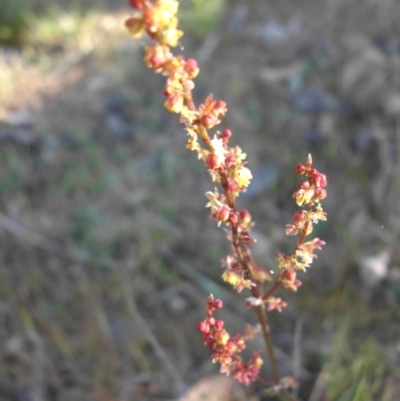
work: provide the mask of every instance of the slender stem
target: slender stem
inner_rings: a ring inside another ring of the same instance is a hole
[[[187,82],[183,80],[180,81],[185,89],[185,99],[187,107],[192,111],[196,111],[197,109],[194,103],[191,91],[188,89]]]
[[[263,300],[265,300],[269,298],[279,287],[281,285],[284,278],[287,273],[287,271],[283,271],[280,276],[277,280],[272,286],[262,297]]]
[[[269,326],[266,312],[264,306],[257,306],[256,310],[259,321],[261,325],[263,335],[266,347],[270,361],[272,369],[275,384],[280,382],[280,376],[276,359],[274,352],[272,339],[270,334],[270,330]]]
[[[264,305],[259,305],[256,309],[257,316],[261,327],[266,348],[268,356],[271,366],[273,374],[274,383],[279,383],[280,377],[277,361],[275,356],[272,338],[270,332],[267,315]],[[252,273],[243,256],[242,250],[239,245],[234,244],[234,248],[239,260],[246,272],[246,274],[252,281]],[[260,293],[257,288],[253,287],[251,290],[252,295],[256,298],[260,298]],[[236,231],[233,225],[232,227],[232,231]]]
[[[275,356],[274,349],[266,312],[264,305],[261,305],[256,308],[258,319],[261,326],[267,352],[270,362],[273,374],[274,382],[279,384],[280,378],[277,361]],[[248,262],[254,263],[250,250],[246,244],[242,244],[244,248],[244,252],[247,258],[244,257],[240,242],[237,236],[237,225],[231,224],[233,247],[240,263],[249,279],[254,282],[252,272]],[[224,193],[229,206],[233,209],[235,209],[235,202],[230,189],[225,175],[221,173],[221,184],[224,190]],[[261,291],[257,288],[253,287],[251,290],[252,295],[258,299],[261,295]]]

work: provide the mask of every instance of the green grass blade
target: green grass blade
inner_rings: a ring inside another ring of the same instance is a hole
[[[350,388],[342,395],[338,401],[354,401],[355,398],[359,387],[361,383],[365,373],[365,365],[362,365],[360,368],[354,381]]]

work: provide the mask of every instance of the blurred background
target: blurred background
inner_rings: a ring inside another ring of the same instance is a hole
[[[163,78],[146,69],[142,62],[144,41],[132,41],[122,25],[130,10],[125,0],[0,0],[0,401],[120,401],[141,400],[220,401],[269,400],[259,385],[242,388],[219,374],[195,326],[204,317],[205,298],[212,293],[226,302],[222,315],[231,333],[241,332],[245,323],[257,323],[254,315],[243,307],[244,295],[239,296],[221,282],[220,261],[230,250],[223,231],[210,220],[204,193],[215,187],[194,154],[185,150],[186,134],[175,116],[163,110]],[[299,278],[304,282],[297,294],[280,292],[289,305],[281,314],[271,313],[271,328],[282,373],[295,375],[301,383],[296,395],[303,401],[397,401],[400,393],[400,201],[400,3],[395,0],[247,0],[182,0],[180,18],[185,33],[180,52],[199,61],[201,73],[196,82],[195,97],[199,101],[211,93],[227,102],[229,111],[220,128],[233,129],[233,142],[245,149],[254,178],[248,192],[239,198],[239,206],[248,208],[256,221],[254,255],[259,264],[276,274],[276,250],[290,252],[295,241],[283,232],[296,208],[292,195],[299,181],[292,168],[312,153],[315,167],[328,176],[328,197],[324,202],[329,222],[317,225],[314,234],[327,242],[311,269]],[[263,346],[261,340],[253,341],[254,350]],[[262,376],[271,377],[267,362]]]

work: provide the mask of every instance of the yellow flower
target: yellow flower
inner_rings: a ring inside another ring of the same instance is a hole
[[[183,31],[172,28],[166,30],[161,33],[160,42],[164,45],[171,46],[169,47],[174,47],[178,46],[179,42],[179,40],[183,35]]]
[[[177,13],[179,6],[179,2],[176,0],[159,0],[154,3],[154,7],[160,10],[162,10],[166,13],[169,13],[170,15],[174,15]]]
[[[252,178],[252,174],[250,170],[246,167],[242,166],[238,166],[240,167],[235,168],[233,172],[233,178],[237,185],[241,188],[246,187],[249,185]]]
[[[314,190],[312,189],[300,189],[294,193],[294,196],[296,200],[296,202],[298,206],[302,206],[305,202],[305,204],[311,203],[310,202],[314,194]]]
[[[182,109],[184,106],[184,101],[183,97],[179,95],[173,94],[168,97],[164,105],[168,110],[174,113],[180,113]]]
[[[215,334],[215,341],[220,345],[226,345],[230,338],[230,336],[228,332],[224,329],[221,330],[216,333]]]
[[[316,211],[314,213],[313,212],[311,217],[314,223],[317,223],[319,219],[320,220],[327,221],[326,212],[324,212],[320,203],[318,203],[316,207]]]
[[[233,286],[236,291],[240,293],[244,288],[246,288],[251,289],[249,288],[256,286],[254,285],[256,284],[249,280],[244,279],[242,273],[227,269],[222,275],[222,280],[229,284]]]

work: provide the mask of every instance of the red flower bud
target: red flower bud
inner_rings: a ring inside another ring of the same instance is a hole
[[[301,210],[296,212],[293,217],[293,223],[297,225],[303,223],[307,216],[307,213],[305,211]]]
[[[207,321],[206,320],[202,320],[204,321],[199,322],[197,326],[198,330],[203,333],[208,333],[210,329],[210,327]]]
[[[224,205],[225,206],[221,206],[216,212],[216,219],[219,221],[224,222],[228,221],[231,212],[228,206]]]
[[[218,299],[216,299],[213,303],[214,308],[217,309],[221,309],[223,306],[223,304],[222,300]]]
[[[213,111],[218,114],[224,115],[226,111],[226,102],[225,102],[221,100],[216,100],[213,104]]]
[[[245,243],[245,244],[250,245],[256,243],[256,240],[252,239],[249,232],[247,231],[241,231],[239,235],[239,239]]]
[[[306,168],[303,164],[299,163],[295,166],[294,170],[297,174],[301,175],[305,173],[306,169]]]
[[[305,181],[299,185],[299,188],[302,189],[310,189],[311,186],[309,182],[307,181]]]
[[[215,170],[221,167],[222,167],[222,165],[221,158],[214,154],[209,154],[206,159],[205,163],[207,167],[211,170]]]
[[[217,330],[221,330],[224,326],[224,321],[223,321],[219,319],[215,321],[215,326]]]
[[[287,273],[286,271],[285,278],[288,280],[292,282],[294,282],[296,280],[297,272],[296,274],[295,270],[289,270]]]
[[[233,211],[231,211],[229,216],[229,220],[233,225],[234,223],[234,225],[238,223],[239,219],[237,213]]]
[[[143,9],[144,7],[144,0],[129,0],[129,4],[134,8],[139,9]]]
[[[234,353],[237,349],[236,344],[233,342],[235,341],[229,340],[227,344],[225,346],[225,350],[229,353]]]
[[[321,188],[316,188],[314,192],[314,196],[313,199],[316,200],[321,200],[327,197],[327,191],[325,189]]]
[[[172,94],[167,97],[167,99],[165,103],[165,107],[170,111],[174,113],[180,113],[184,105],[184,100],[182,96],[176,94]]]
[[[233,154],[229,154],[227,156],[226,154],[225,160],[227,164],[236,162],[234,161],[236,160],[234,155]]]
[[[225,140],[231,139],[229,138],[232,136],[232,132],[228,129],[224,129],[221,134],[221,138]]]
[[[321,173],[317,172],[315,173],[317,174],[313,174],[311,180],[314,186],[318,187],[319,188],[325,187],[327,184],[327,180],[325,175]]]
[[[251,215],[248,210],[244,209],[243,209],[239,211],[239,218],[242,224],[248,225],[251,221],[252,218]]]
[[[231,181],[230,180],[228,186],[231,191],[235,191],[238,190],[239,187],[238,186],[236,183],[237,182]]]
[[[199,69],[197,61],[194,59],[191,58],[187,60],[186,61],[184,68],[188,75],[189,79],[193,79],[194,78],[198,75],[199,71]]]
[[[214,127],[216,124],[216,119],[212,117],[209,115],[204,115],[201,120],[201,121],[203,125],[206,129],[210,129]]]
[[[156,69],[161,67],[164,63],[164,60],[161,59],[157,53],[153,53],[148,59],[149,63],[150,64],[152,68]]]
[[[217,343],[216,343],[214,338],[210,338],[206,340],[205,343],[209,349],[213,350],[217,348]]]

